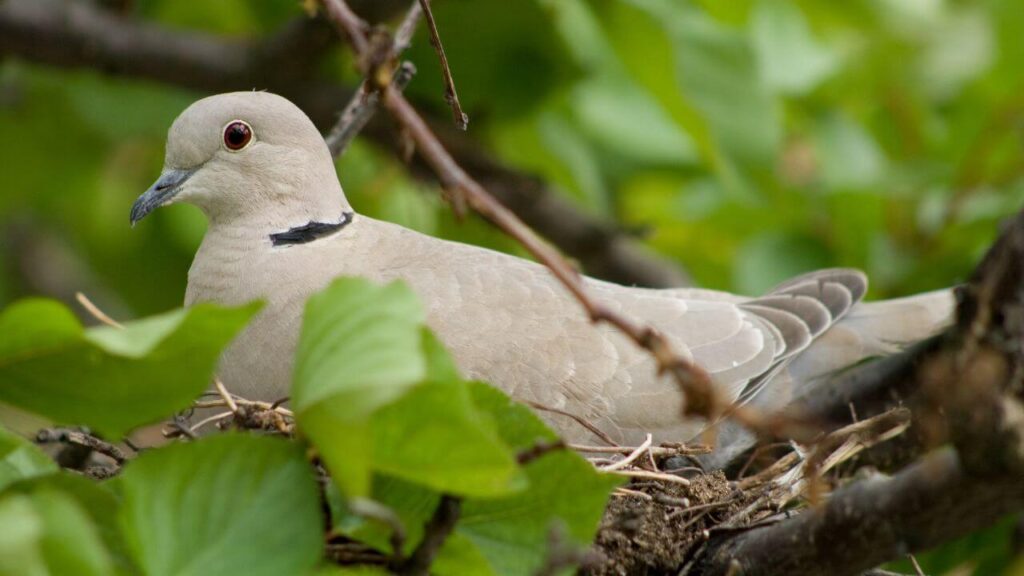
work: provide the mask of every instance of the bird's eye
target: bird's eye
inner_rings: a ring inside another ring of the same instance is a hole
[[[253,135],[251,127],[245,122],[240,120],[236,120],[227,124],[224,129],[223,136],[224,143],[227,148],[232,151],[237,151],[246,147],[251,140]]]

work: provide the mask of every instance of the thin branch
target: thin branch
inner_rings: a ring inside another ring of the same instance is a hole
[[[358,133],[362,131],[378,109],[380,97],[380,93],[369,89],[368,83],[363,81],[342,112],[337,122],[326,137],[326,141],[333,157],[337,158],[341,156]],[[388,89],[402,91],[407,86],[415,73],[415,68],[410,62],[403,62],[393,76],[392,83]]]
[[[527,405],[536,410],[558,414],[569,418],[592,433],[599,439],[603,441],[611,447],[618,449],[619,446],[611,437],[584,418],[570,412],[531,401],[524,401]]]
[[[430,41],[438,57],[444,80],[446,100],[451,108],[455,125],[460,130],[467,130],[469,118],[463,111],[459,102],[451,70],[437,28],[435,19],[431,9],[429,0],[417,0],[425,15],[430,35]]]
[[[655,456],[663,456],[667,457],[676,456],[699,455],[708,454],[713,450],[710,446],[704,445],[696,445],[690,446],[683,444],[668,446],[650,446],[646,451]],[[568,447],[573,450],[584,453],[596,453],[619,454],[628,455],[636,449],[632,447],[616,446],[593,446],[587,445],[569,444]]]
[[[346,504],[352,513],[358,516],[378,522],[389,528],[390,532],[390,544],[392,548],[392,563],[397,564],[402,562],[403,549],[407,538],[407,531],[399,515],[392,509],[376,501],[364,498],[349,498]]]
[[[516,456],[517,463],[522,466],[530,463],[551,452],[565,449],[566,445],[563,440],[559,438],[552,441],[541,441],[526,449],[519,452]]]
[[[205,426],[209,424],[230,418],[236,415],[236,412],[232,411],[226,411],[212,415],[189,427],[191,432],[196,433]]]
[[[116,328],[123,328],[124,326],[106,314],[97,306],[82,292],[76,292],[75,296],[80,305],[91,315],[100,322],[105,325]]]
[[[239,414],[239,409],[238,405],[232,397],[221,380],[215,376],[214,379],[214,384],[217,391],[230,409],[233,414]]]
[[[116,446],[79,430],[65,428],[41,429],[36,436],[36,442],[41,444],[56,443],[61,443],[81,446],[109,457],[119,465],[123,464],[129,458],[122,450]]]
[[[647,434],[644,442],[623,459],[601,468],[602,471],[609,472],[623,469],[629,466],[649,449],[650,449],[653,439],[651,434]]]
[[[396,31],[393,46],[393,53],[396,58],[409,48],[423,12],[422,8],[419,3],[413,3],[410,7],[404,19]]]
[[[687,479],[673,474],[634,469],[626,470],[612,469],[614,470],[604,470],[608,473],[627,477],[635,479],[656,480],[673,484],[678,484],[688,486],[691,482]]]
[[[441,498],[432,516],[425,526],[423,539],[407,560],[397,567],[396,572],[403,576],[427,576],[430,567],[445,541],[454,529],[461,514],[462,499],[445,493]]]

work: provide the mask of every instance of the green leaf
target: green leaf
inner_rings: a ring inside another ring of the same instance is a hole
[[[231,574],[248,575],[300,574],[312,570],[321,557],[322,542],[320,506],[316,481],[299,445],[275,438],[228,434],[148,451],[126,466],[120,479],[124,497],[121,518],[126,538],[138,564],[147,575]]]
[[[33,496],[42,493],[57,491],[73,499],[90,519],[105,547],[109,552],[117,573],[132,574],[137,573],[121,533],[121,528],[117,520],[117,511],[120,507],[120,500],[110,488],[110,484],[100,484],[78,475],[62,471],[42,476],[37,476],[14,483],[7,488],[7,492]]]
[[[92,523],[73,498],[55,489],[41,489],[30,496],[23,494],[8,494],[0,499],[0,575],[29,576],[52,574],[56,576],[65,574],[106,576],[112,573],[112,563]]]
[[[859,124],[842,114],[829,114],[818,124],[816,138],[824,183],[833,190],[863,189],[878,185],[885,172],[886,164],[885,156],[871,135]]]
[[[333,478],[348,495],[363,495],[368,491],[372,456],[369,417],[377,409],[391,401],[422,380],[426,373],[420,329],[423,323],[424,314],[413,292],[401,282],[378,287],[365,279],[341,278],[307,302],[297,353],[292,399],[300,429],[317,447]]]
[[[362,280],[342,279],[309,301],[296,374],[314,374],[318,376],[297,376],[295,396],[301,430],[315,442],[340,488],[351,496],[368,491],[371,471],[379,471],[456,494],[489,495],[504,494],[522,487],[523,481],[512,455],[501,442],[490,421],[478,414],[452,360],[439,342],[423,326],[422,314],[414,295],[400,283],[379,287]]]
[[[599,473],[578,454],[568,451],[557,451],[543,456],[524,467],[529,482],[526,489],[512,495],[496,498],[469,497],[465,499],[461,518],[452,536],[446,541],[432,569],[436,574],[531,574],[542,565],[547,553],[546,546],[550,528],[560,523],[566,529],[573,541],[583,547],[592,541],[611,489],[622,482],[619,478]],[[512,401],[497,389],[483,383],[469,383],[473,404],[494,422],[503,441],[508,447],[517,451],[532,447],[536,442],[553,440],[558,437],[527,408]],[[407,554],[422,537],[422,527],[431,516],[439,499],[439,492],[395,478],[378,476],[373,483],[373,499],[395,510],[408,530]],[[352,537],[384,550],[389,550],[388,531],[380,525],[349,516],[344,516],[335,523],[338,529]]]
[[[465,383],[456,381],[430,382],[416,387],[396,402],[383,408],[373,418],[373,466],[374,470],[428,486],[441,491],[463,495],[484,496],[501,495],[524,488],[525,478],[520,474],[513,456],[498,436],[490,422],[478,412],[471,399]]]
[[[468,499],[463,506],[461,519],[456,528],[456,534],[474,544],[496,573],[504,575],[533,574],[542,564],[547,554],[546,545],[550,530],[557,525],[564,527],[570,540],[580,546],[588,546],[592,541],[611,490],[622,482],[620,478],[598,472],[578,454],[562,449],[543,456],[525,466],[529,482],[528,489],[512,496],[494,499]],[[489,385],[474,382],[471,389],[474,401],[494,419],[505,442],[517,450],[529,448],[540,439],[554,439],[554,435],[533,413]],[[450,551],[447,546],[442,549],[441,556],[452,553],[465,558],[464,544],[455,540]]]
[[[54,461],[38,448],[24,439],[1,427],[0,428],[0,493],[8,485],[23,479],[55,472],[57,467]]]
[[[751,237],[741,248],[735,260],[735,283],[740,293],[754,295],[764,294],[768,290],[783,281],[804,272],[828,266],[828,253],[816,242],[811,238],[795,234],[785,234],[769,232]]]
[[[321,567],[313,573],[316,576],[389,576],[393,573],[381,567],[375,566],[343,566],[330,565]]]
[[[749,40],[743,35],[715,21],[697,7],[668,0],[613,0],[602,4],[601,16],[605,31],[632,77],[654,96],[675,122],[691,136],[704,160],[712,167],[729,192],[741,194],[746,193],[746,185],[736,168],[740,163],[766,167],[774,160],[782,134],[781,107],[757,75],[757,64]]]
[[[803,94],[811,90],[836,70],[839,60],[832,51],[814,38],[807,21],[800,9],[789,0],[761,0],[757,5],[751,18],[751,35],[762,77],[768,86],[786,94]]]
[[[31,299],[16,303],[0,314],[0,400],[65,424],[85,424],[109,437],[118,438],[131,429],[157,420],[184,408],[208,386],[221,350],[260,308],[257,304],[231,309],[205,304],[127,323],[123,330],[101,327],[84,330],[67,309],[53,301]]]
[[[292,401],[297,411],[302,412],[327,401],[336,405],[335,415],[346,420],[355,421],[366,417],[375,409],[398,397],[405,390],[422,379],[426,371],[421,352],[421,335],[419,329],[423,322],[424,314],[413,292],[405,285],[397,282],[378,287],[367,280],[356,278],[341,278],[332,283],[328,288],[310,298],[307,304],[297,352]]]

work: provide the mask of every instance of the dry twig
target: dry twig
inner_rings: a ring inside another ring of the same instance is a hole
[[[459,130],[467,130],[469,118],[463,111],[459,102],[451,70],[437,29],[436,22],[431,9],[429,0],[418,0],[418,4],[425,15],[430,35],[430,41],[437,54],[440,64],[445,86],[445,94],[446,100],[451,108],[455,125]]]

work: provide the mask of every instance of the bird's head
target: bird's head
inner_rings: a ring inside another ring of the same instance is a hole
[[[158,207],[178,202],[190,203],[199,207],[212,222],[236,222],[280,228],[310,221],[335,220],[341,213],[350,209],[340,187],[329,150],[313,123],[300,109],[285,98],[267,92],[235,92],[207,97],[192,104],[175,120],[168,133],[163,171],[155,183],[136,200],[131,209],[131,221],[133,225]]]

